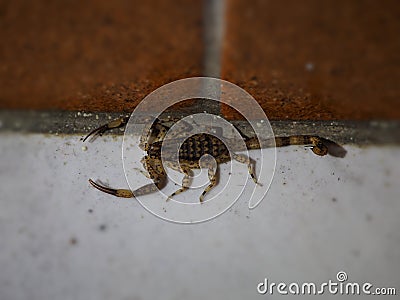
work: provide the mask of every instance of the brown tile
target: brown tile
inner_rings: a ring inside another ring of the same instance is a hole
[[[316,119],[321,120],[344,119],[400,119],[400,6],[397,0],[376,1],[372,0],[355,1],[335,0],[283,0],[265,1],[227,0],[227,20],[223,53],[222,77],[241,86],[254,96],[266,112],[270,119]],[[224,107],[223,111],[228,117],[237,118],[237,114]]]
[[[180,0],[171,2],[166,0],[136,1],[108,1],[104,0],[78,1],[17,1],[1,1],[0,6],[0,36],[2,40],[0,47],[0,109],[47,109],[106,111],[131,111],[142,98],[157,87],[177,79],[200,75],[202,67],[202,2],[195,0]]]

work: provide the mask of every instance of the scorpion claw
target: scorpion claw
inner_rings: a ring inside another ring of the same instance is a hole
[[[91,131],[83,140],[83,142],[88,138],[93,135],[100,135],[100,136],[108,130],[115,128],[118,128],[123,126],[127,123],[129,119],[128,117],[123,117],[125,118],[120,118],[112,121],[109,123],[99,127]]]
[[[83,143],[84,142],[91,136],[94,135],[100,135],[100,136],[108,129],[108,124],[104,125],[93,130],[83,139]]]
[[[92,186],[101,191],[115,196],[118,197],[126,198],[130,198],[134,197],[132,191],[125,189],[115,189],[103,186],[95,182],[91,179],[89,179],[89,182]]]

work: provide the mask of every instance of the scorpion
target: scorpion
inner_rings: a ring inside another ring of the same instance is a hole
[[[216,136],[206,133],[199,133],[187,137],[179,149],[179,164],[175,163],[172,155],[167,155],[164,159],[165,166],[184,174],[181,188],[172,193],[166,200],[189,189],[193,175],[193,169],[207,168],[209,183],[200,196],[199,200],[202,204],[206,195],[218,182],[218,165],[234,160],[247,165],[248,172],[255,184],[259,184],[255,174],[255,160],[242,154],[230,153],[226,145]],[[107,187],[89,179],[89,183],[98,190],[121,198],[131,198],[156,192],[166,186],[167,177],[161,156],[161,151],[163,143],[167,142],[167,153],[174,153],[173,148],[182,140],[173,135],[166,140],[166,134],[170,128],[157,118],[153,124],[146,125],[148,136],[142,135],[138,146],[147,153],[140,161],[147,172],[139,170],[142,174],[153,181],[133,191],[128,189],[118,189]],[[309,145],[313,153],[318,156],[324,156],[329,153],[334,156],[343,157],[346,152],[343,148],[333,141],[314,135],[293,135],[289,136],[277,137],[267,140],[266,147],[281,147],[293,145]],[[86,141],[89,137],[103,134],[109,130],[123,127],[128,123],[129,117],[123,117],[114,120],[91,131],[82,141]],[[238,130],[248,150],[261,148],[258,137],[249,137]]]

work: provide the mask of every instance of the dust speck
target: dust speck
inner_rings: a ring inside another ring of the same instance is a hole
[[[310,72],[314,70],[315,67],[313,63],[311,62],[307,62],[305,65],[305,70]]]

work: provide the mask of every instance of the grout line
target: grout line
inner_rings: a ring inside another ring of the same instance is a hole
[[[204,9],[203,13],[204,35],[204,53],[203,72],[204,76],[220,78],[221,74],[221,58],[222,44],[224,29],[224,21],[225,0],[203,0]]]
[[[203,31],[204,29],[203,42],[204,51],[203,58],[203,76],[209,77],[220,78],[221,76],[221,61],[224,19],[224,10],[225,0],[203,0]],[[206,107],[205,111],[212,114],[221,115],[221,106],[219,102],[203,99],[201,102],[200,106],[195,106],[191,108],[202,112],[201,108]],[[220,95],[221,90],[217,90],[214,94]]]
[[[301,120],[295,121],[291,120],[279,121],[270,120],[271,126],[276,136],[284,136],[300,134],[316,134],[333,140],[340,143],[347,143],[363,145],[366,144],[400,144],[400,121],[391,120],[357,121],[350,121],[338,120],[334,121],[308,120]],[[60,135],[65,134],[85,135],[93,129],[105,124],[121,116],[125,116],[128,114],[120,113],[92,112],[68,111],[20,111],[0,110],[0,132],[25,133],[39,133]],[[251,130],[246,121],[231,121],[234,125],[240,128],[243,133],[250,136]],[[115,134],[122,134],[124,129],[119,129],[109,132]],[[180,114],[175,115],[171,114],[171,118],[182,117]]]

